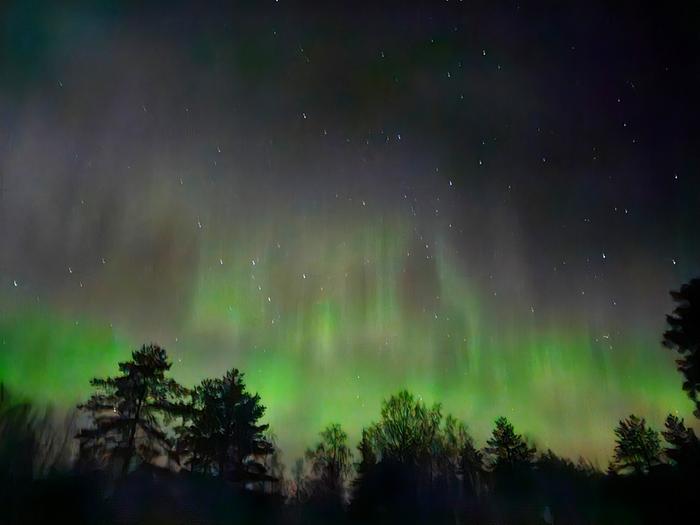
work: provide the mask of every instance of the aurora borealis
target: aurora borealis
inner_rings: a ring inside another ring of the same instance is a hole
[[[658,427],[666,413],[692,414],[671,354],[660,345],[671,290],[700,272],[698,134],[693,115],[699,70],[692,51],[698,37],[688,17],[648,12],[626,17],[623,7],[536,8],[511,4],[432,2],[356,9],[348,4],[324,8],[275,1],[190,5],[183,1],[141,9],[130,2],[9,3],[0,8],[0,177],[0,380],[35,400],[70,407],[88,394],[89,378],[114,372],[118,360],[145,341],[162,343],[173,359],[173,375],[187,385],[237,366],[268,408],[267,417],[288,461],[297,456],[327,422],[340,421],[354,439],[377,416],[380,400],[404,386],[466,421],[481,442],[502,413],[539,445],[575,457],[582,454],[604,463],[611,453],[615,421],[635,411]]]

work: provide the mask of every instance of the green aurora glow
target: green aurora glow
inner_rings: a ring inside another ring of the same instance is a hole
[[[658,426],[667,412],[691,413],[669,352],[660,349],[658,328],[623,338],[598,333],[566,312],[537,313],[525,308],[493,305],[493,296],[472,283],[445,240],[438,240],[426,252],[413,244],[410,225],[400,220],[368,220],[341,235],[342,219],[333,224],[332,214],[279,227],[267,226],[268,235],[251,236],[243,231],[209,232],[201,246],[200,267],[192,295],[190,311],[175,336],[160,340],[174,358],[173,375],[188,386],[235,365],[246,373],[250,388],[259,392],[268,408],[268,418],[286,454],[293,457],[314,439],[319,429],[328,422],[340,421],[356,439],[361,428],[376,418],[381,400],[404,386],[465,420],[478,440],[484,439],[495,416],[505,414],[538,444],[575,457],[580,454],[605,462],[612,446],[612,428],[619,418],[631,412],[643,414]],[[100,316],[62,314],[46,307],[24,306],[1,321],[0,375],[12,389],[66,407],[87,395],[89,378],[114,372],[117,362],[145,339],[114,328]]]
[[[356,441],[362,428],[378,417],[381,400],[404,387],[463,419],[481,445],[498,415],[506,415],[541,447],[608,463],[616,421],[634,411],[658,428],[669,411],[697,424],[670,351],[660,347],[665,315],[673,308],[668,292],[700,273],[698,129],[693,18],[674,8],[665,23],[646,24],[643,12],[601,8],[542,10],[496,3],[426,2],[425,8],[328,2],[304,9],[295,2],[219,2],[210,10],[202,2],[38,1],[0,3],[0,381],[35,400],[69,408],[87,397],[90,378],[116,373],[116,363],[145,342],[159,342],[173,358],[173,375],[188,386],[237,366],[261,397],[289,466],[326,424],[337,420]]]

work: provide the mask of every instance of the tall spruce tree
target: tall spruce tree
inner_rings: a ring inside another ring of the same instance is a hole
[[[535,448],[530,446],[527,442],[521,435],[516,433],[513,426],[506,417],[498,417],[495,422],[495,427],[491,436],[487,441],[487,445],[484,450],[485,455],[489,462],[492,468],[498,469],[515,467],[528,465],[534,461],[536,451]]]
[[[191,391],[191,401],[186,407],[185,424],[179,428],[178,450],[185,463],[194,471],[226,477],[236,481],[255,481],[269,478],[264,475],[264,458],[273,452],[273,446],[264,433],[268,428],[268,424],[258,424],[266,409],[261,403],[259,395],[247,393],[243,378],[244,374],[234,368],[227,372],[222,379],[205,379]]]

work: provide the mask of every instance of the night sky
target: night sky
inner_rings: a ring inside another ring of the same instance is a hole
[[[660,346],[665,314],[673,308],[668,291],[700,273],[700,136],[698,124],[700,20],[682,5],[651,10],[633,2],[534,5],[529,2],[319,2],[315,5],[291,1],[195,2],[65,1],[3,1],[0,8],[0,378],[16,391],[67,408],[88,394],[90,377],[115,373],[117,361],[144,342],[160,342],[173,358],[173,375],[188,386],[237,366],[268,407],[267,415],[288,462],[312,442],[323,425],[338,420],[356,440],[362,426],[377,418],[381,399],[404,387],[464,419],[479,442],[484,439],[497,415],[506,415],[540,446],[605,462],[612,448],[615,421],[634,411],[659,426],[666,413],[691,414],[671,352]]]

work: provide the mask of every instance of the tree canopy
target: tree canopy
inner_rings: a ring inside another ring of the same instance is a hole
[[[424,402],[416,398],[405,389],[382,403],[380,421],[372,426],[368,435],[372,437],[377,455],[380,459],[406,464],[423,464],[430,455],[432,447],[438,434],[442,417],[440,404],[435,404],[428,408]]]
[[[663,344],[668,348],[676,351],[680,356],[676,361],[678,369],[684,377],[683,388],[695,405],[695,416],[700,418],[700,400],[698,396],[700,392],[700,278],[696,278],[687,283],[682,285],[679,291],[670,291],[671,296],[677,305],[672,314],[665,317],[669,326],[663,336]]]
[[[84,429],[79,434],[81,458],[85,461],[102,462],[120,460],[122,475],[127,472],[135,455],[147,462],[159,454],[168,453],[172,447],[172,443],[161,424],[178,413],[178,403],[185,390],[173,379],[165,376],[171,367],[166,351],[158,345],[151,344],[134,351],[131,360],[118,363],[120,375],[113,377],[91,379],[91,384],[97,391],[79,408],[87,411],[91,416],[92,426]]]
[[[513,426],[506,417],[498,417],[495,422],[495,426],[492,435],[487,441],[487,445],[484,450],[487,460],[493,469],[499,469],[530,464],[534,460],[536,449],[528,444],[526,440],[519,434],[516,433]]]
[[[669,460],[675,465],[688,470],[693,470],[700,467],[700,442],[693,429],[685,425],[683,419],[673,415],[668,415],[662,435],[669,446],[665,448],[664,453]]]
[[[327,426],[320,434],[321,439],[314,448],[307,450],[306,455],[311,462],[312,471],[318,481],[316,489],[326,498],[340,500],[344,499],[345,481],[350,472],[352,453],[347,443],[348,436],[339,423],[334,423]]]
[[[260,459],[273,452],[273,446],[263,433],[268,429],[268,424],[258,424],[265,412],[265,408],[262,404],[259,395],[248,393],[243,379],[244,375],[235,368],[230,370],[221,378],[204,380],[190,392],[190,403],[184,406],[184,424],[178,429],[179,439],[178,450],[183,459],[193,470],[208,473],[215,473],[220,476],[242,481],[260,479],[264,470]]]
[[[640,418],[635,415],[630,415],[629,417],[621,420],[618,426],[614,431],[616,438],[616,442],[611,469],[616,472],[625,473],[631,471],[638,474],[647,473],[655,465],[659,463],[659,457],[661,450],[659,433],[653,429],[648,427],[644,418]]]

